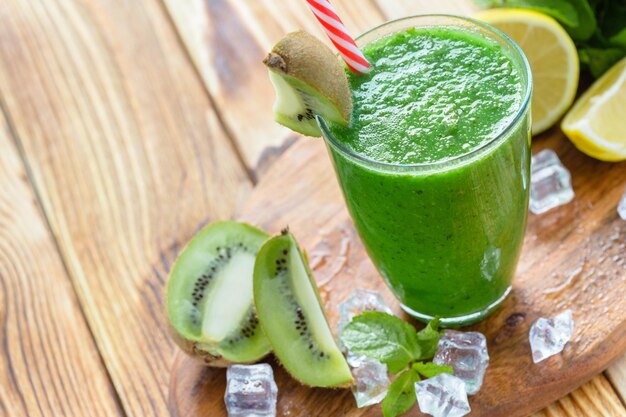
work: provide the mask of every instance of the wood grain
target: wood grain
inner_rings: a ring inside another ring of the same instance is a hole
[[[0,113],[0,228],[0,415],[15,417],[39,417],[67,415],[112,416],[123,415],[91,334],[88,328],[69,278],[63,266],[51,235],[40,212],[29,181],[4,119]]]
[[[523,254],[512,293],[502,306],[489,319],[471,327],[486,334],[490,352],[490,364],[482,390],[471,399],[474,416],[524,416],[550,404],[591,379],[626,351],[626,277],[624,273],[626,238],[626,224],[618,217],[615,209],[626,177],[626,163],[613,164],[596,161],[581,154],[555,129],[536,140],[535,151],[546,146],[555,149],[567,167],[572,171],[576,201],[540,216],[530,216]],[[335,254],[347,243],[349,253],[341,260],[329,255],[314,269],[331,323],[337,323],[339,303],[357,287],[371,288],[382,292],[398,314],[403,314],[369,261],[349,219],[322,141],[318,140],[302,140],[287,151],[255,189],[249,201],[239,213],[239,217],[275,233],[287,224],[313,259],[324,252]],[[194,416],[217,405],[222,394],[223,374],[183,360],[173,370],[170,399],[180,416]],[[290,410],[291,416],[323,416],[331,408],[336,415],[355,416],[379,416],[379,407],[362,410],[354,408],[349,392],[307,389],[291,379],[279,367],[275,367],[277,382],[283,393],[279,400],[279,409],[286,410],[290,404],[300,404],[299,408]],[[567,308],[573,309],[576,326],[575,334],[563,353],[537,365],[532,363],[528,338],[529,326],[540,316],[551,316]],[[590,392],[595,393],[590,400],[608,404],[606,410],[620,410],[616,395],[601,375],[589,387],[603,386],[602,390],[583,389],[545,412],[555,416],[576,416],[563,404],[582,403],[585,411],[599,411],[588,416],[605,416],[604,407],[590,407],[584,398]],[[321,400],[327,405],[322,411],[316,406]]]
[[[28,162],[62,258],[56,252],[12,145],[5,146],[6,128],[0,121],[0,284],[0,415],[20,416],[77,415],[166,415],[179,412],[175,405],[190,399],[179,394],[206,395],[208,378],[201,367],[179,373],[188,366],[175,365],[171,381],[186,379],[190,391],[170,391],[170,411],[166,396],[172,347],[162,325],[160,294],[167,271],[178,250],[197,228],[211,219],[228,217],[232,207],[251,189],[245,168],[262,171],[297,138],[270,122],[268,95],[266,75],[250,75],[251,84],[246,84],[248,67],[249,49],[262,55],[285,32],[300,26],[314,32],[319,30],[301,1],[277,2],[242,0],[164,0],[190,50],[185,53],[167,15],[157,0],[117,1],[93,0],[4,0],[0,7],[0,98]],[[554,417],[625,415],[607,381],[601,375],[538,415]],[[413,8],[454,7],[453,1],[431,2],[424,0],[336,0],[348,27],[358,32],[389,17],[413,14]],[[117,392],[113,392],[60,261],[64,260]],[[220,54],[210,55],[208,71],[216,71],[211,89],[204,70],[200,81],[185,54],[195,59],[208,51],[207,44]],[[185,402],[186,406],[222,405],[223,374],[218,374],[216,383],[202,403]],[[608,372],[611,382],[622,393],[626,392],[624,359]],[[328,280],[337,263],[323,261],[316,273]],[[558,244],[543,245],[566,262],[567,254]],[[581,239],[581,254],[598,250],[589,240]],[[317,410],[325,398],[323,390],[312,395]],[[590,175],[607,172],[602,164],[584,172]],[[317,206],[323,216],[338,214],[331,207]],[[229,142],[221,121],[236,139],[236,148]],[[584,189],[590,199],[607,192],[601,188],[594,192]],[[569,217],[556,215],[555,232]],[[202,81],[209,87],[211,98],[204,95]],[[584,204],[576,209],[581,216],[587,213]],[[554,282],[567,277],[562,274],[548,278]],[[334,302],[333,294],[325,292],[326,300]],[[541,251],[532,260],[540,263]],[[217,115],[211,104],[220,105]],[[290,411],[298,404],[285,404]],[[123,410],[115,400],[119,394]]]
[[[223,20],[219,14],[211,13],[217,6],[215,0],[192,0],[185,2],[173,0],[164,0],[209,90],[227,119],[232,112],[235,119],[243,114],[256,118],[243,124],[234,122],[229,124],[236,139],[248,165],[258,176],[262,176],[271,163],[295,141],[292,133],[275,124],[268,126],[267,121],[273,117],[270,110],[273,94],[266,79],[264,71],[259,71],[259,64],[246,53],[233,54],[232,50],[239,51],[243,45],[255,44],[255,50],[267,51],[275,41],[289,31],[302,28],[327,41],[316,22],[309,16],[303,1],[291,1],[282,3],[279,8],[274,1],[258,1],[238,0],[230,1],[233,13],[229,13],[229,18],[240,23],[232,26],[238,28],[236,36],[230,35],[221,40],[212,38],[208,35],[210,27],[220,27]],[[359,33],[383,21],[417,14],[446,13],[470,15],[479,9],[472,1],[444,0],[435,2],[428,0],[395,0],[353,1],[339,0],[334,2],[347,26],[354,33]],[[236,56],[235,61],[251,68],[242,79],[231,80],[219,72],[223,65],[215,65],[216,59],[211,57],[212,51],[219,51],[213,55]],[[622,366],[609,370],[613,383],[626,401],[626,356],[621,360]],[[244,103],[222,91],[225,85],[224,78],[234,82],[236,88],[242,88],[257,97],[253,101],[245,99]],[[248,103],[263,105],[249,111],[240,111]],[[247,127],[254,133],[246,132]],[[262,133],[255,133],[260,128]]]
[[[384,14],[387,19],[395,19],[420,14],[453,14],[466,16],[471,14],[479,9],[472,0],[440,0],[436,1],[426,0],[376,0],[376,2]]]
[[[202,85],[161,4],[155,1],[65,0],[26,1],[6,0],[0,4],[0,93],[31,168],[35,185],[97,343],[127,416],[168,416],[166,394],[173,351],[162,316],[162,291],[169,267],[179,248],[200,226],[213,219],[228,217],[234,204],[251,189],[249,179],[221,127]],[[95,384],[91,389],[100,389],[96,375],[76,379],[72,384]],[[30,322],[23,324],[52,337],[53,331]],[[57,338],[58,347],[65,354],[75,353],[75,349]],[[41,386],[46,376],[32,373],[33,383]],[[84,404],[91,410],[77,415],[93,415],[99,404]],[[56,397],[53,393],[39,399],[42,407]],[[69,383],[66,390],[58,388],[58,396],[73,395]],[[63,314],[72,315],[71,303]]]
[[[626,354],[615,363],[615,364],[608,368],[606,372],[607,376],[614,388],[617,392],[621,399],[623,404],[626,406]]]
[[[274,0],[163,0],[167,7],[204,81],[226,124],[234,137],[248,167],[259,176],[288,145],[293,143],[294,133],[273,122],[272,106],[274,99],[274,93],[267,75],[267,71],[261,62],[273,45],[287,33],[299,29],[308,30],[329,45],[329,43],[303,0],[291,0],[279,3]],[[372,0],[344,0],[334,2],[347,27],[356,34],[385,20]]]
[[[559,417],[563,416],[572,417],[591,417],[595,416],[610,417],[622,417],[626,415],[624,407],[604,376],[600,375],[582,386],[575,391],[550,405],[543,410],[532,415],[532,417]]]
[[[235,139],[248,167],[260,177],[271,164],[293,141],[294,133],[273,122],[273,114],[271,110],[274,99],[274,94],[261,61],[274,44],[288,32],[303,29],[313,34],[330,46],[329,42],[303,0],[291,0],[278,3],[273,0],[162,0],[167,7],[177,28],[217,107]],[[470,14],[478,9],[471,1],[445,0],[436,2],[425,0],[338,0],[333,2],[344,22],[354,36],[387,20],[417,14],[442,13]]]

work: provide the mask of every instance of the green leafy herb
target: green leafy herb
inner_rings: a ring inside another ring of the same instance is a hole
[[[416,369],[411,368],[400,373],[391,385],[390,385],[386,396],[382,402],[382,411],[384,417],[395,417],[408,411],[413,406],[416,401],[416,395],[414,387],[415,382],[421,381]]]
[[[418,332],[409,324],[395,316],[380,312],[366,312],[353,318],[351,322],[344,328],[341,337],[343,344],[354,354],[365,355],[386,364],[390,373],[395,373],[401,372],[389,387],[387,394],[382,403],[383,417],[395,417],[407,411],[412,407],[416,400],[414,385],[420,379],[420,375],[428,378],[444,372],[452,373],[452,368],[445,366],[437,365],[430,362],[420,362],[434,356],[442,332],[438,330],[440,320],[434,319],[423,329]]]
[[[426,362],[428,363],[421,362],[417,362],[412,365],[412,369],[419,373],[421,375],[427,378],[430,378],[438,375],[444,373],[452,374],[453,370],[450,366],[444,365],[439,365],[432,362]]]
[[[343,344],[353,353],[370,357],[386,364],[390,373],[396,373],[407,367],[409,363],[419,357],[421,352],[418,343],[418,339],[414,328],[408,323],[392,315],[380,312],[366,312],[352,319],[343,331],[341,337]]]
[[[431,358],[435,355],[440,337],[441,337],[441,333],[438,329],[440,321],[436,318],[429,322],[426,327],[417,333],[417,338],[420,354],[414,359],[424,359]]]
[[[569,34],[574,41],[578,50],[582,70],[587,70],[596,78],[600,76],[620,59],[626,56],[626,2],[622,0],[474,0],[477,4],[483,7],[515,7],[532,9],[555,18]]]
[[[624,51],[619,48],[605,48],[607,49],[588,47],[583,47],[579,49],[579,58],[582,66],[588,69],[591,74],[596,78],[600,76],[608,69],[624,56]]]
[[[626,27],[619,32],[614,35],[609,39],[610,43],[614,45],[619,47],[626,48]]]
[[[569,0],[569,2],[576,10],[578,17],[578,24],[573,26],[564,26],[574,41],[584,41],[589,39],[597,29],[597,22],[595,14],[587,0]]]
[[[475,0],[477,4],[483,7],[527,8],[537,11],[552,17],[560,22],[573,39],[583,41],[589,39],[596,29],[597,25],[595,15],[587,0]]]
[[[559,21],[564,27],[577,27],[579,24],[579,17],[576,8],[567,0],[474,0],[480,7],[489,8],[501,8],[505,7],[512,8],[529,8],[550,16]]]

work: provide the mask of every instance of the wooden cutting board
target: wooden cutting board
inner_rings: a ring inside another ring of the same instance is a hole
[[[616,207],[626,182],[626,163],[613,164],[596,161],[580,153],[555,129],[534,141],[534,151],[546,147],[554,148],[572,174],[576,197],[573,202],[539,216],[530,215],[524,247],[511,294],[500,308],[488,319],[466,329],[481,331],[487,336],[490,362],[481,391],[470,399],[473,417],[493,416],[522,417],[540,409],[570,392],[603,370],[626,350],[626,223],[617,216]],[[334,331],[338,318],[338,306],[357,287],[379,290],[398,315],[408,319],[385,286],[366,255],[349,217],[322,140],[303,138],[285,153],[256,188],[248,202],[241,208],[236,217],[254,223],[274,234],[287,224],[307,251]],[[207,368],[179,353],[171,373],[169,399],[172,416],[226,416],[224,404],[225,370]],[[379,406],[357,410],[350,390],[310,389],[296,383],[270,356],[267,360],[273,365],[279,392],[277,415],[293,417],[362,416],[372,417],[382,415]],[[550,316],[569,308],[574,311],[575,327],[574,336],[561,355],[555,356],[539,364],[533,364],[528,339],[529,326],[540,316]],[[406,416],[421,415],[415,406]]]

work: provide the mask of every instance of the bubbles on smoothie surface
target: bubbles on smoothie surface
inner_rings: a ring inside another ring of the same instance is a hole
[[[370,73],[363,75],[348,74],[353,97],[354,108],[349,127],[331,126],[334,135],[354,151],[381,162],[398,163],[421,163],[449,159],[469,152],[500,133],[513,118],[522,101],[521,80],[516,68],[500,46],[494,42],[463,30],[443,27],[412,29],[386,36],[366,46],[363,50],[373,67]]]

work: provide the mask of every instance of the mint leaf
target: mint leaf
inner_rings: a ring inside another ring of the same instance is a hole
[[[604,46],[616,46],[626,49],[626,2],[614,1],[606,1],[599,5],[597,13],[600,36],[599,37],[606,40],[606,42],[597,42],[592,45],[597,47],[604,43],[609,44]],[[626,50],[623,54],[626,55]]]
[[[420,378],[417,372],[412,367],[399,375],[398,376],[389,387],[387,394],[382,403],[382,411],[384,417],[395,417],[408,411],[416,401],[416,395],[414,385]]]
[[[480,7],[487,8],[501,7],[518,8],[526,8],[535,10],[550,16],[558,21],[565,26],[574,27],[579,24],[579,19],[577,10],[569,1],[565,0],[474,0]]]
[[[578,21],[577,25],[569,26],[561,22],[574,41],[584,41],[590,38],[596,30],[597,26],[597,20],[594,11],[590,5],[588,0],[569,0],[569,3],[576,9],[578,16]]]
[[[438,375],[444,373],[453,374],[453,370],[452,367],[445,365],[439,365],[432,362],[426,362],[428,363],[421,362],[417,362],[412,365],[412,369],[414,370],[426,378],[430,378]]]
[[[583,41],[589,39],[593,34],[597,27],[597,23],[594,11],[587,0],[474,0],[480,7],[526,8],[534,10],[552,17],[560,23],[574,40]]]
[[[619,47],[626,48],[626,25],[622,30],[611,37],[609,41],[612,45],[615,45]]]
[[[579,58],[582,65],[590,71],[593,77],[597,78],[599,77],[623,57],[626,56],[626,50],[618,48],[603,48],[583,47],[579,49]]]
[[[416,360],[433,358],[437,350],[438,342],[441,336],[442,332],[438,330],[440,320],[436,318],[428,323],[426,327],[418,332],[416,336],[419,349],[419,356],[415,357]]]
[[[412,365],[412,367],[398,375],[389,388],[385,398],[382,402],[383,417],[395,417],[408,411],[416,401],[416,397],[414,384],[420,380],[420,375],[429,378],[444,373],[452,374],[452,368],[444,365],[439,365],[432,363],[417,362]]]
[[[359,355],[365,355],[386,364],[390,373],[396,373],[402,370],[412,361],[421,356],[415,329],[408,323],[392,315],[380,312],[366,312],[354,318],[344,329],[341,336],[342,343],[353,353]]]

